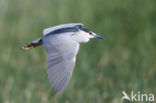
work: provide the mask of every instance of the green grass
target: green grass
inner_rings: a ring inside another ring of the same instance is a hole
[[[134,0],[90,0],[0,0],[0,103],[119,103],[122,96],[122,91],[125,90],[128,94],[132,90],[136,92],[140,91],[143,93],[152,93],[156,95],[156,45],[156,11],[155,0],[140,0],[142,1]],[[42,46],[28,51],[21,51],[20,47],[24,45],[28,42],[41,36],[44,28],[59,24],[68,23],[70,22],[81,22],[86,27],[100,35],[104,36],[107,40],[92,40],[86,44],[82,44],[79,53],[77,57],[77,61],[74,72],[69,84],[62,94],[57,94],[50,86],[46,72],[46,62],[47,54]]]

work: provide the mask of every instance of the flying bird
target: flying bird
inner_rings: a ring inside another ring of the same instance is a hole
[[[70,23],[68,24],[63,24],[59,25],[44,29],[43,31],[43,35],[42,37],[32,41],[32,42],[27,44],[27,45],[21,48],[24,50],[28,50],[35,47],[39,46],[43,44],[48,54],[47,65],[47,70],[48,78],[53,89],[57,91],[57,92],[61,92],[64,90],[68,83],[73,72],[76,60],[76,56],[77,54],[81,43],[85,43],[89,41],[90,38],[95,38],[104,39],[104,37],[100,36],[89,30],[85,28],[84,28],[82,23]]]

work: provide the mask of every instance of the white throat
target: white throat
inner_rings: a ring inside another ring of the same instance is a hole
[[[76,32],[76,34],[72,36],[73,40],[79,43],[84,43],[88,42],[90,38],[92,38],[89,34],[83,31],[78,31],[80,32]]]

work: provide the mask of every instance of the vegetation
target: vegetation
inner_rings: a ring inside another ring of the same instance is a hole
[[[0,74],[0,103],[121,103],[120,100],[122,96],[122,90],[129,94],[132,91],[144,93],[152,93],[156,95],[156,45],[156,5],[156,0],[0,0]],[[42,30],[47,27],[70,22],[79,22],[83,23],[85,27],[106,38],[106,40],[99,40],[95,39],[86,44],[82,44],[77,59],[76,66],[69,84],[62,94],[56,93],[50,86],[46,72],[46,62],[47,54],[42,46],[25,52],[19,49],[28,42],[41,36],[42,36]]]

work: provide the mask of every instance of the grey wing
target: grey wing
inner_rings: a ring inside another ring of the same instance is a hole
[[[48,68],[47,72],[50,83],[55,90],[59,92],[62,92],[67,85],[69,81],[73,71],[75,65],[75,61],[77,53],[79,48],[79,44],[71,40],[68,36],[61,39],[61,35],[50,35],[42,38],[43,44],[46,49],[48,53],[47,68]]]

